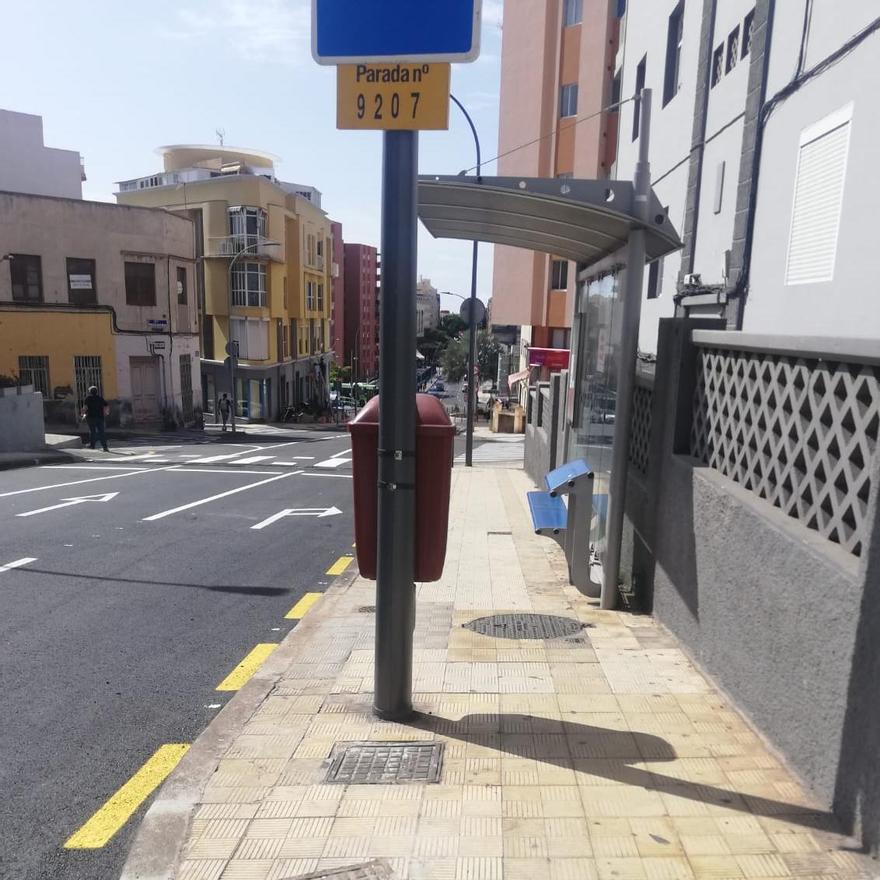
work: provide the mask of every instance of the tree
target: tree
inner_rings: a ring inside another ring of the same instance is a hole
[[[498,374],[498,363],[501,350],[501,346],[491,333],[485,330],[480,330],[477,337],[477,360],[481,381],[490,381],[495,382]]]
[[[456,382],[463,378],[467,372],[468,350],[466,339],[454,339],[448,344],[441,357],[441,362],[444,374],[449,381]]]
[[[340,383],[350,383],[351,379],[351,367],[347,366],[340,366],[335,363],[331,365],[330,372],[330,380],[331,384]]]
[[[439,327],[449,338],[456,338],[467,330],[467,323],[458,315],[452,314],[441,317]]]

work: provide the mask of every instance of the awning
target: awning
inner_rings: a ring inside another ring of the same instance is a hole
[[[643,226],[636,216],[633,185],[631,181],[492,177],[437,176],[426,175],[418,177],[418,216],[433,237],[483,241],[540,251],[586,264],[591,264],[626,246],[630,231]],[[651,261],[678,250],[682,244],[657,197],[651,193],[649,219],[646,229],[646,259]]]
[[[530,369],[527,368],[518,372],[508,375],[507,380],[509,388],[510,387],[528,379],[530,374]]]

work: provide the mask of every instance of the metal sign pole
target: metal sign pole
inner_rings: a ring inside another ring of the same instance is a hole
[[[396,720],[412,714],[412,658],[415,617],[415,532],[416,334],[417,208],[416,181],[418,161],[418,133],[414,131],[385,131],[384,136],[381,239],[383,262],[381,289],[377,560],[374,713],[382,718]]]
[[[640,96],[639,153],[634,175],[635,211],[642,223],[641,228],[631,230],[627,244],[620,355],[620,370],[615,417],[615,430],[609,488],[606,546],[600,604],[602,609],[614,609],[617,603],[632,413],[646,249],[645,228],[649,220],[648,214],[651,189],[650,183],[649,146],[651,107],[651,89],[643,89]]]
[[[468,380],[466,438],[466,467],[473,467],[473,449],[476,388],[476,364],[477,342],[476,298],[477,276],[478,242],[474,240],[473,246],[471,292],[469,300],[469,323],[470,329],[468,363]]]

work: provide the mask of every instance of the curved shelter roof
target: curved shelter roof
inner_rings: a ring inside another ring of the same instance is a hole
[[[477,177],[423,175],[418,179],[418,215],[433,237],[482,241],[540,251],[586,264],[592,264],[625,246],[631,231],[643,227],[636,210],[633,185],[631,181],[493,177]],[[681,248],[682,242],[653,191],[649,205],[649,222],[646,228],[646,260],[652,261]]]

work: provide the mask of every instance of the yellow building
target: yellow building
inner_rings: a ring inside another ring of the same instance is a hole
[[[205,411],[213,411],[218,396],[231,388],[226,358],[228,341],[238,342],[239,356],[236,387],[239,415],[253,420],[279,419],[288,405],[326,401],[331,351],[329,328],[333,264],[330,220],[320,208],[320,192],[310,187],[283,182],[275,178],[273,155],[223,146],[180,145],[160,148],[165,170],[152,175],[121,182],[117,198],[119,204],[160,207],[184,214],[194,221],[202,334],[202,381]]]

